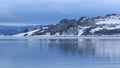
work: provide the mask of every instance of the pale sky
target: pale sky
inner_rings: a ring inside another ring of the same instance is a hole
[[[102,16],[107,14],[114,13],[120,14],[120,0],[0,0],[0,21],[2,24],[7,23],[22,23],[26,24],[25,23],[29,24],[33,23],[38,24],[52,24],[52,23],[54,24],[59,22],[60,20],[65,18],[70,19],[78,19],[82,16],[90,16],[88,17]]]

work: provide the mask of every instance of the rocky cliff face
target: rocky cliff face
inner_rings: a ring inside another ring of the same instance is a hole
[[[44,35],[51,35],[62,36],[77,35],[75,36],[88,35],[120,35],[120,15],[118,14],[109,14],[107,15],[106,15],[102,17],[101,16],[95,17],[80,17],[78,20],[74,19],[68,20],[70,19],[65,19],[61,20],[58,24],[54,25],[49,25],[43,26],[40,28],[36,30],[38,31],[33,31],[33,33],[29,34],[27,34],[31,32],[27,32],[20,34],[22,33],[15,35],[18,36],[16,35],[22,36],[26,36],[24,35],[29,36]]]

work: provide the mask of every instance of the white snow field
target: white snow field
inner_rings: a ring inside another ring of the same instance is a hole
[[[104,24],[112,25],[113,24],[120,24],[120,20],[108,20],[106,21],[102,21],[96,22],[97,25]]]

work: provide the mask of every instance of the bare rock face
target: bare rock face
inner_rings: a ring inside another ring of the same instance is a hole
[[[95,19],[93,18],[86,17],[82,17],[78,20],[78,24],[81,26],[90,26],[95,25]]]
[[[33,34],[33,35],[37,35],[35,34],[39,35],[43,35],[49,33],[52,35],[56,35],[54,34],[59,33],[61,35],[62,35],[64,31],[66,33],[67,31],[68,34],[71,33],[68,31],[72,30],[72,31],[76,30],[77,26],[77,22],[74,18],[73,20],[64,19],[60,21],[61,22],[55,25],[49,25],[47,30],[46,28],[44,31],[44,32],[39,31]],[[71,32],[72,33],[74,34],[74,32]],[[75,32],[75,34],[76,34],[76,33]]]

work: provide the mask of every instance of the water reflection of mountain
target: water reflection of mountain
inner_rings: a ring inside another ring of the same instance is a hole
[[[68,39],[64,40],[66,39],[63,39],[59,40],[39,40],[39,43],[29,43],[29,47],[31,44],[31,46],[35,45],[41,46],[39,47],[43,50],[48,50],[48,51],[52,50],[52,52],[57,51],[58,51],[62,54],[76,55],[85,56],[96,56],[100,57],[113,58],[119,58],[120,56],[120,40],[114,40],[116,39],[111,40],[107,39],[100,39],[102,40],[98,39],[93,39],[95,40],[91,39],[86,39],[82,40],[78,39],[80,40],[76,39]],[[37,46],[33,46],[35,47]],[[38,46],[37,48],[39,48]]]
[[[87,55],[94,55],[95,51],[94,45],[91,40],[81,40],[83,41],[75,40],[71,40],[67,39],[69,40],[60,40],[59,45],[60,50],[64,53],[67,54],[65,53],[70,54],[68,53],[73,54],[78,54],[82,56]]]
[[[72,54],[73,55],[78,54],[82,56],[87,56],[87,55],[103,57],[106,58],[104,57],[109,58],[119,58],[120,56],[120,40],[114,40],[116,39],[112,40],[107,39],[109,40],[106,39],[102,40],[95,39],[93,40],[89,39],[79,40],[81,41],[77,40],[72,40],[69,39],[65,40],[58,40],[58,43],[60,44],[56,44],[60,46],[57,46],[63,54]]]

